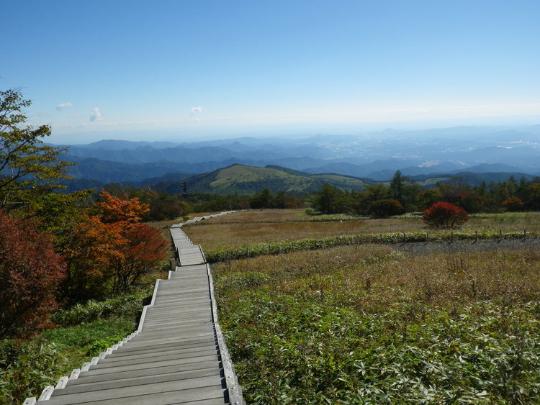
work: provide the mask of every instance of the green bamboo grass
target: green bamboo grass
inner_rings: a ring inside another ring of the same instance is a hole
[[[313,250],[324,249],[339,246],[370,244],[389,244],[435,242],[505,240],[535,239],[540,237],[538,233],[490,231],[475,232],[471,231],[436,231],[432,232],[405,232],[347,235],[317,239],[306,239],[291,241],[284,241],[261,243],[246,245],[234,248],[225,248],[206,251],[206,257],[209,262],[213,263],[267,255],[281,254],[304,250]]]

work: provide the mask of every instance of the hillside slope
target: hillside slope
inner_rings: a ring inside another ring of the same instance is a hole
[[[348,190],[360,190],[367,184],[363,179],[333,174],[319,174],[313,175],[275,166],[259,167],[236,164],[230,166],[207,173],[193,176],[184,180],[187,184],[188,192],[192,193],[245,194],[256,192],[266,188],[274,192],[282,191],[295,194],[302,194],[317,191],[323,184],[328,183],[340,188]],[[161,182],[160,187],[165,188],[169,191],[175,191],[168,182]]]

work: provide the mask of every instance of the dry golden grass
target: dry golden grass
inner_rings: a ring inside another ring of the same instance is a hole
[[[351,234],[366,232],[382,232],[389,231],[389,224],[380,222],[382,226],[362,220],[334,222],[292,222],[270,223],[238,223],[198,225],[186,227],[187,232],[195,243],[200,243],[206,249],[213,249],[227,247],[233,247],[262,242],[294,240],[309,238],[320,238],[338,235]],[[419,228],[413,221],[412,230]]]
[[[255,272],[274,293],[298,294],[315,299],[331,299],[336,301],[336,305],[346,305],[362,311],[384,311],[391,305],[407,302],[425,304],[426,311],[431,305],[452,307],[483,300],[498,300],[506,304],[536,300],[540,299],[540,253],[537,249],[507,250],[480,252],[409,254],[388,246],[365,245],[341,247],[318,251],[300,252],[274,256],[265,256],[216,264],[213,268],[218,278],[221,273],[229,277],[234,273],[244,273]]]
[[[262,209],[260,210],[249,210],[234,212],[227,215],[209,219],[207,223],[217,224],[230,223],[261,222],[283,222],[304,220],[307,216],[304,209]]]
[[[202,223],[197,225],[185,227],[186,231],[195,243],[200,243],[205,249],[213,249],[227,247],[233,247],[262,242],[294,240],[310,238],[321,238],[339,235],[367,233],[378,233],[400,231],[412,231],[423,229],[424,225],[420,220],[415,218],[397,219],[357,219],[353,220],[324,222],[318,221],[304,221],[262,222],[259,218],[268,218],[269,213],[264,210],[258,217],[257,212],[249,212],[244,215],[245,222],[215,223]]]
[[[308,216],[301,210],[261,210],[235,213],[220,217],[185,228],[193,241],[210,250],[222,248],[235,247],[256,243],[330,237],[340,235],[400,232],[429,231],[419,216],[406,216],[384,219],[349,219],[341,221],[310,221],[305,219],[314,218]],[[473,231],[500,230],[506,232],[527,230],[531,232],[540,232],[540,213],[530,213],[506,214],[489,214],[473,216],[463,229]]]

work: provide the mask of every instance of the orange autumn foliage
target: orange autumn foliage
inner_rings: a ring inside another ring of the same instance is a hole
[[[121,222],[136,223],[140,222],[145,214],[149,212],[150,208],[148,204],[143,203],[137,198],[133,198],[125,200],[114,196],[107,192],[103,191],[100,194],[101,201],[96,204],[101,209],[101,220],[105,223],[112,223]]]
[[[163,238],[158,230],[145,224],[137,223],[124,227],[122,234],[125,238],[127,242],[121,247],[122,256],[116,260],[115,290],[120,291],[126,290],[137,281],[143,275],[149,272],[161,261],[167,256],[167,243]]]
[[[103,223],[99,216],[88,216],[80,225],[70,237],[70,243],[64,252],[68,265],[69,271],[64,290],[64,294],[67,300],[72,303],[92,299],[105,297],[109,291],[107,287],[113,276],[112,268],[114,261],[122,257],[121,247],[127,242],[122,236],[118,225]]]
[[[96,204],[99,209],[98,215],[90,216],[85,220],[72,238],[72,245],[69,250],[69,259],[70,277],[66,289],[66,294],[71,302],[103,297],[112,291],[122,292],[127,290],[139,281],[140,277],[154,269],[167,256],[167,243],[158,231],[148,225],[140,223],[141,219],[148,211],[149,207],[135,198],[124,200],[103,191],[100,195],[102,200]]]

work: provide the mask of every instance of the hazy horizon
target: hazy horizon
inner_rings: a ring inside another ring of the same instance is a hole
[[[264,140],[300,140],[318,137],[332,139],[332,137],[349,137],[358,138],[388,134],[399,135],[428,136],[443,131],[459,131],[463,130],[478,131],[486,131],[486,137],[491,133],[508,130],[532,130],[540,128],[540,123],[533,124],[509,125],[480,125],[428,126],[374,127],[356,130],[336,130],[332,132],[308,132],[301,130],[282,133],[268,132],[270,133],[260,132],[254,134],[246,132],[207,134],[203,136],[178,135],[176,130],[153,132],[141,130],[135,131],[116,131],[110,132],[106,131],[86,134],[82,137],[62,136],[52,136],[47,143],[59,145],[84,145],[104,141],[115,141],[169,143],[177,144],[186,143],[221,141],[250,138]],[[65,139],[65,141],[58,141],[55,139]]]

